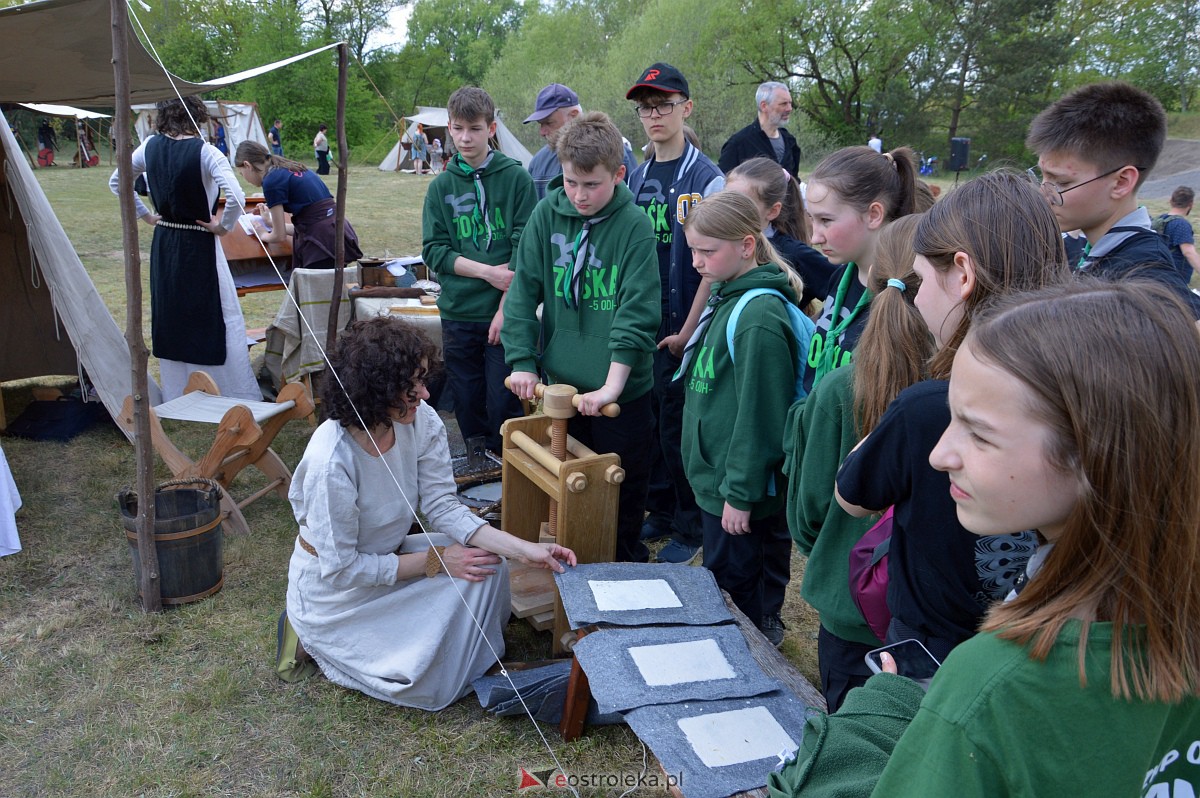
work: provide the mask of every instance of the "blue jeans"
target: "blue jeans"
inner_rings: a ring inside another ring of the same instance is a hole
[[[477,436],[485,436],[487,448],[499,453],[502,445],[500,426],[505,420],[523,415],[520,401],[503,383],[511,371],[506,363],[502,346],[487,343],[489,323],[442,320],[442,326],[446,387],[452,401],[455,415],[464,441]]]

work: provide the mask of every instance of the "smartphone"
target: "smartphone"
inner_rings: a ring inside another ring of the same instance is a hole
[[[866,664],[873,673],[879,673],[883,670],[880,654],[887,652],[896,663],[898,674],[912,679],[922,684],[927,689],[930,681],[941,664],[924,646],[921,642],[915,639],[909,639],[869,651],[865,657]]]

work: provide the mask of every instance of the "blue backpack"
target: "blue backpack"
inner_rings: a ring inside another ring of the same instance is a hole
[[[797,306],[778,290],[769,288],[754,288],[743,293],[736,302],[726,326],[727,347],[731,362],[736,363],[734,348],[734,337],[739,317],[746,304],[759,295],[768,294],[776,296],[783,301],[788,314],[791,329],[797,343],[795,370],[796,375],[793,402],[805,398],[806,392],[803,387],[805,374],[807,367],[807,355],[811,339],[815,330],[815,324]]]

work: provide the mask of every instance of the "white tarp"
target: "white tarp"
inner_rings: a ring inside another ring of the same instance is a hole
[[[414,134],[418,123],[422,124],[426,137],[432,145],[433,138],[440,138],[445,152],[449,143],[447,128],[449,123],[447,110],[443,108],[418,106],[416,114],[403,117],[409,123],[402,143],[410,143]],[[509,130],[501,119],[496,119],[496,134],[493,145],[503,153],[519,161],[526,168],[533,156]],[[412,169],[411,150],[406,150],[401,146],[402,142],[398,141],[379,165],[380,171],[396,171],[402,169]]]
[[[110,115],[81,109],[66,105],[60,105],[37,103],[20,103],[21,106],[39,114],[61,117],[72,117],[78,119],[88,119],[111,118]]]
[[[267,147],[268,141],[255,103],[218,100],[205,100],[204,102],[211,119],[205,126],[204,138],[209,141],[214,141],[216,134],[216,122],[220,121],[224,125],[229,161],[234,165],[234,156],[237,147],[242,141],[249,140],[255,141]],[[152,125],[156,115],[156,104],[138,104],[131,107],[135,115],[135,128],[139,141],[145,141],[153,132]]]
[[[6,119],[0,113],[4,191],[0,203],[10,227],[0,233],[11,245],[14,257],[0,257],[0,305],[7,309],[0,317],[0,340],[6,342],[0,354],[0,381],[74,372],[74,365],[64,363],[58,352],[64,340],[69,342],[106,409],[115,419],[130,388],[131,363],[126,341],[69,240],[11,132]],[[150,404],[161,403],[159,386],[150,379]],[[54,316],[31,311],[53,304]]]

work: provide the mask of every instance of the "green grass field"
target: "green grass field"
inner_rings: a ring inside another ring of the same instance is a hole
[[[0,796],[143,796],[147,798],[233,796],[416,796],[516,794],[518,768],[548,769],[553,761],[528,718],[490,718],[472,695],[439,714],[401,709],[334,686],[319,676],[293,687],[274,676],[275,622],[284,604],[286,569],[296,531],[288,503],[272,495],[248,507],[249,537],[225,536],[225,587],[211,599],[153,616],[140,611],[131,559],[113,496],[135,480],[133,448],[112,425],[100,425],[69,443],[36,443],[6,437],[2,443],[25,503],[17,518],[25,550],[0,560],[0,788]],[[125,295],[118,204],[106,187],[110,168],[39,170],[39,178],[109,309],[123,328]],[[351,173],[348,212],[369,255],[418,253],[420,209],[428,179],[357,166]],[[577,743],[563,744],[555,729],[542,728],[558,760],[570,773],[639,773],[644,749],[626,726],[591,729]],[[815,680],[815,619],[793,592],[784,614],[790,630],[783,651]],[[539,660],[550,653],[549,635],[515,622],[508,627],[509,660]],[[276,439],[275,448],[290,468],[298,462],[312,427],[292,421]],[[272,320],[283,295],[269,291],[242,300],[248,326],[264,326]],[[192,455],[200,455],[211,432],[174,424],[169,431]],[[9,421],[30,401],[30,384],[4,386]],[[234,492],[245,496],[259,484],[245,471]],[[139,225],[144,269],[148,263],[149,228]],[[798,586],[802,562],[793,557],[793,586]]]

